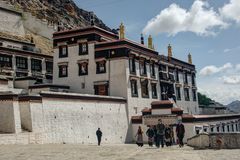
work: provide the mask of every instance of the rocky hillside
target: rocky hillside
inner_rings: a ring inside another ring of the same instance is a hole
[[[238,113],[240,113],[240,101],[239,100],[235,100],[237,101],[234,101],[231,103],[227,105],[228,110]]]
[[[12,5],[17,9],[22,9],[23,11],[33,13],[31,14],[35,16],[39,19],[43,19],[46,20],[50,23],[52,23],[56,24],[60,21],[64,26],[66,28],[70,28],[81,27],[86,26],[90,24],[90,18],[91,12],[86,11],[77,7],[73,0],[0,0],[0,1],[4,1]],[[93,14],[94,20],[95,25],[110,31],[112,30],[104,24],[97,16]]]

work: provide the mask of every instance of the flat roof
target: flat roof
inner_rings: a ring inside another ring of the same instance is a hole
[[[223,120],[236,119],[240,119],[240,113],[238,114],[224,114],[216,115],[218,114],[214,115],[183,115],[182,118],[183,122],[194,122],[209,121]]]
[[[121,102],[125,103],[128,101],[125,98],[121,97],[107,96],[93,95],[87,94],[73,93],[59,92],[44,91],[40,92],[40,94],[42,97],[50,98],[65,99],[69,99],[86,100],[95,100],[106,101]]]
[[[52,84],[38,84],[30,86],[29,85],[29,89],[33,89],[44,88],[59,88],[66,89],[70,89],[70,87],[66,85],[62,85]]]

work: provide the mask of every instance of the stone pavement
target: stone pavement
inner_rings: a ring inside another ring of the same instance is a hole
[[[161,149],[151,148],[146,145],[142,148],[137,147],[137,146],[132,144],[120,145],[104,145],[99,147],[95,145],[87,145],[55,144],[51,144],[47,145],[0,145],[0,160],[146,160],[150,159],[175,160],[227,160],[239,160],[239,156],[240,150],[194,150],[189,147],[179,148],[175,146],[168,148]]]

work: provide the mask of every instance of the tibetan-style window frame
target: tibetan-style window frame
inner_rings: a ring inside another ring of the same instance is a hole
[[[157,83],[151,83],[152,94],[152,98],[155,99],[159,98],[158,97],[157,88]]]
[[[83,43],[79,43],[79,55],[87,55],[88,53],[88,43],[86,42],[81,42]]]
[[[88,75],[88,62],[86,61],[82,61],[84,62],[80,62],[78,63],[79,69],[79,76],[83,76]],[[83,72],[83,70],[85,67],[85,72]]]
[[[149,92],[148,83],[149,85],[148,79],[142,79],[140,80],[141,84],[141,88],[142,98],[149,98]],[[144,93],[145,90],[146,93]]]
[[[106,73],[106,60],[101,60],[103,61],[96,61],[96,74],[101,74]],[[102,69],[99,67],[103,67],[103,70],[99,70]]]
[[[136,57],[134,55],[130,55],[129,58],[129,68],[130,74],[136,75]]]
[[[145,76],[146,78],[147,74],[147,62],[145,58],[141,58],[140,56],[139,63],[139,68],[140,74],[141,76]]]
[[[62,64],[58,66],[59,68],[59,78],[69,77],[68,76],[68,65],[66,64]],[[66,70],[64,75],[63,73],[63,69],[65,68]]]
[[[132,97],[138,97],[138,83],[137,79],[131,79],[130,81],[131,89],[131,93]]]
[[[59,46],[59,58],[65,58],[68,57],[68,46],[67,45],[61,45],[61,46]],[[65,50],[65,53],[64,53],[64,49],[67,49]],[[64,54],[63,53],[64,53]]]

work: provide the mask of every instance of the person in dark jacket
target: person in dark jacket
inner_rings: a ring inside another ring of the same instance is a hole
[[[102,136],[102,132],[99,127],[98,130],[96,132],[98,142],[98,146],[100,146]]]
[[[154,136],[155,134],[152,126],[150,126],[146,132],[146,134],[148,137],[148,143],[151,148],[153,145],[154,140]]]
[[[184,145],[183,140],[185,133],[185,128],[181,121],[178,122],[180,123],[178,123],[176,128],[176,132],[179,142],[179,147],[183,147]]]
[[[165,131],[165,125],[163,124],[161,118],[160,120],[159,118],[158,123],[156,127],[157,131],[156,140],[156,145],[158,149],[160,146],[160,142],[163,149],[164,145],[164,141]]]
[[[168,125],[165,130],[165,142],[167,147],[172,145],[172,136],[171,129]]]

